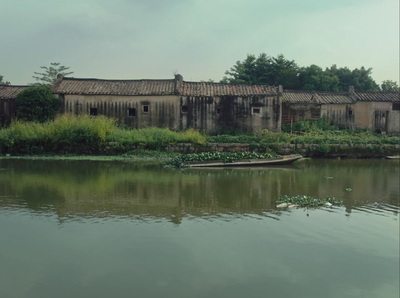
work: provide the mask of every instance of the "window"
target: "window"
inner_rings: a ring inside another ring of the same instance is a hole
[[[392,109],[393,110],[398,110],[396,111],[400,110],[400,102],[393,102]]]
[[[187,113],[188,111],[188,107],[185,105],[184,104],[181,108],[181,112],[183,113]]]
[[[143,113],[149,113],[149,105],[143,105]]]
[[[259,108],[253,108],[252,112],[253,110],[253,114],[260,114],[261,113],[261,109]]]
[[[216,113],[219,114],[220,114],[220,108],[217,108]]]
[[[97,116],[98,114],[98,109],[96,108],[90,108],[89,113],[91,116]]]
[[[128,108],[128,116],[131,117],[135,117],[136,115],[136,109],[134,108]]]
[[[353,113],[352,109],[351,111],[350,109],[348,112],[348,115],[352,115]]]

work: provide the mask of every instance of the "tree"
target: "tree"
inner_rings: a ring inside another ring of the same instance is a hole
[[[4,84],[3,80],[3,76],[1,74],[0,76],[0,84]]]
[[[363,67],[363,65],[360,69],[355,68],[352,72],[352,78],[351,85],[354,86],[355,90],[359,91],[370,92],[375,92],[379,91],[379,85],[371,78],[372,68],[365,69],[367,68]]]
[[[303,67],[300,71],[299,77],[300,81],[300,85],[302,90],[316,91],[320,91],[339,92],[338,84],[339,86],[339,80],[337,76],[331,73],[330,73],[328,69],[324,71],[322,68],[316,65],[312,65],[308,67]]]
[[[351,70],[348,67],[340,68],[334,65],[324,70],[320,67],[316,65],[311,65],[307,67],[299,67],[294,60],[288,60],[281,53],[276,57],[270,57],[263,53],[258,56],[248,54],[244,61],[238,61],[230,70],[225,72],[226,75],[221,82],[224,83],[241,83],[252,84],[281,85],[286,89],[297,89],[315,91],[342,92],[348,92],[350,86],[354,86],[355,90],[360,91],[379,91],[379,85],[371,78],[372,68],[362,68]],[[390,83],[386,83],[383,88],[392,90],[394,85]]]
[[[26,89],[18,94],[16,98],[17,112],[17,118],[26,121],[43,122],[48,121],[53,119],[58,110],[59,106],[59,100],[51,93],[50,86],[43,85],[39,86],[34,86]]]
[[[384,80],[381,85],[380,87],[382,92],[398,92],[400,91],[398,83],[396,81],[388,80]]]
[[[299,77],[299,68],[294,60],[289,60],[285,58],[283,54],[279,54],[276,58],[273,56],[272,61],[271,69],[272,67],[270,82],[274,82],[271,84],[276,86],[281,85],[285,86],[285,88],[290,89],[297,89],[300,87],[299,82],[300,84]]]
[[[32,76],[33,78],[37,80],[37,82],[33,84],[36,85],[50,85],[54,84],[57,80],[57,76],[60,74],[64,75],[62,76],[67,76],[73,73],[74,72],[65,72],[70,68],[65,66],[60,65],[60,63],[51,63],[50,67],[42,66],[39,68],[44,69],[44,72],[35,72],[33,73],[37,76]]]
[[[235,65],[228,71],[224,73],[229,76],[231,77],[224,77],[222,82],[239,84],[242,83],[252,84],[256,84],[256,56],[248,54],[246,58],[243,62],[237,61]]]

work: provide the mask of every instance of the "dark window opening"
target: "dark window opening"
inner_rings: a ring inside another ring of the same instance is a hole
[[[147,105],[143,105],[143,112],[145,113],[149,113],[149,106]]]
[[[128,116],[133,117],[137,116],[136,115],[136,109],[134,108],[128,108]]]
[[[260,114],[261,110],[260,112],[260,108],[253,108],[253,114]]]
[[[181,108],[181,112],[183,113],[187,113],[188,111],[188,107],[185,105],[184,104]]]
[[[352,109],[351,111],[350,109],[348,112],[349,115],[352,115],[353,113]]]
[[[220,108],[217,108],[216,113],[219,114],[220,114]]]
[[[89,113],[91,116],[97,116],[98,114],[98,109],[96,108],[90,108]]]
[[[400,110],[400,102],[394,102],[392,106],[392,110]]]

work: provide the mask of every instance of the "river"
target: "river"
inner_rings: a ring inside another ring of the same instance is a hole
[[[128,162],[0,159],[0,298],[114,297],[327,297],[399,298],[399,160],[309,160],[305,159],[290,166],[249,168],[213,169],[172,169]],[[331,196],[343,199],[345,206],[338,207],[278,209],[275,200],[284,195],[308,195],[320,198]]]

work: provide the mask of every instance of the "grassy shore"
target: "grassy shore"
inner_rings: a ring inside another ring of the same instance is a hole
[[[118,158],[126,158],[123,156],[131,156],[128,158],[149,158],[150,153],[143,154],[143,152],[153,151],[157,152],[163,151],[166,146],[178,143],[192,143],[196,144],[215,143],[245,143],[250,144],[250,148],[269,148],[283,144],[316,144],[325,145],[328,149],[330,144],[345,144],[353,146],[359,144],[373,144],[378,146],[388,144],[400,144],[399,136],[390,136],[374,134],[370,131],[352,131],[340,130],[321,120],[314,122],[298,122],[290,133],[284,126],[283,132],[277,133],[266,130],[262,130],[254,134],[238,134],[207,135],[192,129],[179,132],[159,128],[131,129],[118,127],[115,120],[105,117],[75,116],[64,114],[58,117],[53,121],[42,123],[23,122],[19,121],[13,122],[9,127],[0,129],[0,156],[11,155],[23,155],[48,156],[53,159],[55,155],[67,156],[76,155],[92,155],[101,156],[118,155]],[[132,148],[142,148],[132,152]]]

